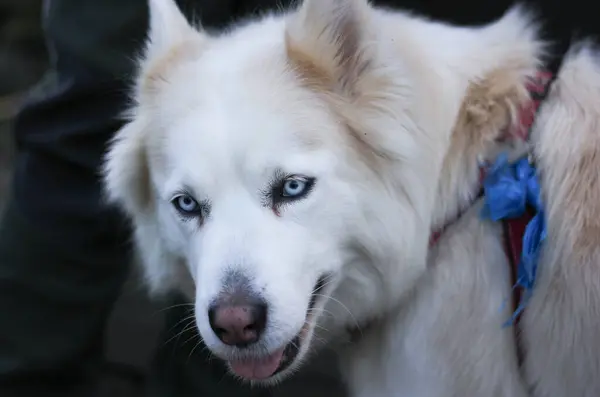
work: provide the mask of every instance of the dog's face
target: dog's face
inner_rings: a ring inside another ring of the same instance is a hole
[[[131,214],[136,231],[136,240],[151,286],[162,290],[177,282],[175,273],[188,273],[196,287],[188,291],[194,300],[197,328],[208,348],[217,356],[227,361],[235,374],[252,381],[273,382],[293,371],[313,345],[314,333],[324,307],[342,276],[342,271],[365,247],[352,248],[357,240],[377,239],[366,230],[365,223],[380,222],[371,208],[379,204],[367,200],[372,183],[381,184],[370,165],[358,158],[366,148],[353,136],[327,100],[329,93],[315,87],[300,61],[294,63],[290,57],[292,36],[286,35],[287,16],[269,17],[216,38],[192,29],[171,2],[158,0],[151,2],[152,26],[149,45],[138,84],[133,118],[118,135],[108,156],[106,179],[108,191]]]
[[[180,253],[196,284],[196,322],[204,341],[214,353],[235,363],[249,357],[246,366],[253,364],[252,357],[270,352],[290,354],[306,347],[304,343],[312,331],[314,315],[322,305],[322,297],[339,276],[350,237],[346,229],[355,226],[359,212],[351,186],[352,175],[345,175],[343,152],[334,148],[343,145],[338,125],[320,105],[319,100],[298,87],[283,73],[278,78],[278,90],[266,90],[273,82],[237,78],[246,72],[244,63],[232,66],[230,75],[222,67],[216,68],[207,57],[207,62],[199,61],[188,74],[182,74],[181,88],[191,81],[196,81],[196,94],[177,120],[165,117],[173,122],[161,123],[160,106],[155,113],[156,121],[165,135],[155,147],[155,155],[163,164],[152,174],[158,190],[156,204],[167,245],[172,252]],[[251,378],[263,378],[261,367],[245,368],[238,362],[236,371]],[[331,137],[323,139],[323,132]]]
[[[255,39],[264,41],[265,48],[254,48],[250,58],[243,41],[230,37],[226,47],[207,43],[202,56],[169,75],[169,91],[156,94],[156,108],[150,116],[152,127],[161,131],[149,140],[152,178],[156,191],[154,203],[167,249],[181,256],[196,284],[195,309],[197,326],[206,344],[216,355],[229,361],[237,374],[252,379],[265,379],[282,372],[306,351],[315,325],[315,318],[338,279],[352,238],[351,228],[358,226],[363,209],[358,206],[354,184],[361,171],[350,164],[353,160],[343,148],[348,145],[343,128],[319,97],[299,83],[293,71],[287,69],[285,55],[273,56],[270,39],[263,36]],[[252,32],[246,32],[243,39],[248,40]]]
[[[460,103],[461,83],[437,88],[431,81],[444,75],[422,69],[417,52],[406,57],[407,64],[389,63],[387,51],[373,51],[370,33],[379,27],[370,20],[371,10],[365,0],[305,0],[300,9],[288,15],[269,17],[214,38],[191,27],[171,0],[150,0],[151,18],[150,40],[134,96],[135,103],[130,122],[117,134],[106,159],[105,182],[109,198],[121,205],[133,221],[136,243],[150,287],[156,291],[182,287],[191,279],[194,287],[185,290],[194,301],[197,327],[209,350],[229,363],[233,372],[245,379],[266,383],[279,380],[294,370],[314,344],[314,333],[329,313],[337,328],[353,325],[396,303],[424,271],[432,209],[444,150],[445,134],[450,134]],[[391,41],[389,52],[398,50]]]

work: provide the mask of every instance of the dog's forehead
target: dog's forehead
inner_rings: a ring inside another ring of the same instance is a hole
[[[322,110],[309,108],[315,104],[291,101],[285,98],[279,101],[267,98],[270,94],[253,95],[241,92],[238,96],[217,95],[204,105],[195,107],[168,125],[162,133],[160,149],[173,169],[195,182],[203,184],[243,173],[246,178],[258,178],[257,183],[261,183],[278,168],[291,172],[309,172],[323,162],[323,157],[334,157],[339,146],[334,143],[341,134],[338,124],[333,120],[329,120]]]
[[[284,166],[300,158],[309,159],[322,145],[334,146],[342,131],[341,125],[315,93],[306,88],[289,64],[286,56],[283,29],[271,29],[272,38],[253,37],[254,33],[216,39],[199,59],[180,69],[161,96],[161,123],[164,127],[163,134],[165,138],[162,150],[172,164],[188,166],[194,164],[195,170],[187,169],[186,173],[196,173],[198,178],[207,180],[206,169],[211,171],[213,179],[216,174],[232,175],[232,168],[240,168],[256,174],[270,168]]]
[[[320,131],[307,120],[298,117],[301,112],[295,112],[283,107],[278,109],[273,102],[261,104],[259,98],[249,99],[238,98],[237,100],[222,99],[222,103],[216,102],[205,108],[200,108],[173,124],[172,130],[168,131],[163,148],[170,164],[191,179],[203,183],[219,178],[223,179],[236,175],[244,174],[245,178],[256,177],[260,181],[279,168],[288,169],[292,168],[298,172],[306,171],[306,167],[313,166],[324,153],[333,153],[324,149],[324,141],[319,139],[319,134],[327,132]]]

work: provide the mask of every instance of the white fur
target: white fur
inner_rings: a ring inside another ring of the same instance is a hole
[[[524,347],[527,353],[524,366],[526,379],[535,397],[595,397],[600,395],[600,346],[598,340],[600,322],[600,53],[588,43],[578,45],[569,53],[546,101],[540,110],[533,133],[533,137],[547,211],[548,236],[539,266],[536,289],[522,320]]]
[[[351,396],[372,397],[397,396],[429,397],[440,396],[448,397],[471,396],[523,397],[527,395],[522,383],[517,364],[514,330],[510,327],[503,328],[502,324],[511,317],[511,274],[503,249],[500,226],[488,222],[482,222],[480,218],[481,204],[472,207],[456,224],[449,227],[431,253],[429,272],[419,284],[408,303],[381,321],[364,330],[360,343],[347,346],[341,361],[350,386]]]
[[[274,382],[294,371],[318,340],[332,341],[344,337],[346,329],[372,322],[383,326],[349,349],[347,364],[355,396],[524,396],[518,373],[512,334],[501,327],[500,303],[511,294],[496,227],[478,221],[474,211],[449,234],[427,261],[430,228],[444,224],[468,204],[476,189],[477,159],[495,152],[497,135],[513,121],[516,109],[526,98],[525,80],[536,72],[542,47],[530,17],[520,8],[513,9],[498,22],[481,28],[459,28],[401,13],[374,9],[363,0],[307,0],[296,10],[251,21],[217,37],[190,28],[171,0],[151,0],[151,27],[147,53],[141,64],[130,121],[117,135],[106,158],[105,181],[109,198],[123,207],[135,226],[135,239],[149,286],[155,292],[181,287],[195,300],[197,327],[210,350],[224,360],[270,352],[288,343],[304,326],[311,293],[319,276],[328,275],[328,281],[313,312],[299,358],[291,368],[266,382]],[[253,290],[266,298],[269,305],[267,329],[258,345],[243,351],[222,344],[213,333],[207,319],[208,306],[222,290],[225,276],[232,271],[247,277]],[[277,216],[264,195],[276,170],[316,177],[315,189],[303,200],[286,205]],[[202,221],[181,221],[169,201],[185,187],[199,200],[210,200],[210,214]],[[475,121],[477,112],[496,115],[479,126]],[[473,94],[471,88],[490,83],[489,90]]]

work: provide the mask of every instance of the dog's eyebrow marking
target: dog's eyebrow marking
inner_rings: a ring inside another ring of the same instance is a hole
[[[199,199],[197,193],[194,188],[187,184],[183,184],[182,187],[181,192],[186,192],[184,193],[188,194],[193,197],[197,200]]]
[[[265,187],[261,190],[261,194],[262,198],[261,201],[261,205],[266,208],[273,208],[273,196],[275,188],[279,187],[279,186],[287,176],[288,174],[281,169],[282,168],[276,167],[269,178],[267,183]]]

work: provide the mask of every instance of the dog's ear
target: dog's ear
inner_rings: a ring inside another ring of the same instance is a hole
[[[366,0],[304,0],[303,4],[288,22],[286,32],[286,45],[288,56],[291,62],[301,69],[304,75],[317,80],[319,84],[341,93],[351,93],[358,80],[369,64],[369,58],[367,48],[367,41],[370,13],[369,6]]]
[[[169,76],[179,64],[195,57],[207,36],[196,28],[190,25],[173,0],[149,0],[150,24],[146,49],[140,61],[139,72],[135,89],[132,94],[133,104],[127,122],[116,134],[109,146],[102,169],[104,190],[107,201],[120,207],[133,222],[136,243],[149,289],[154,293],[165,291],[171,287],[180,269],[175,258],[171,257],[164,249],[156,218],[156,203],[150,175],[149,148],[153,125],[146,116],[152,109],[154,99],[164,84],[169,84]]]
[[[132,221],[135,245],[147,287],[152,295],[159,295],[186,281],[189,277],[181,276],[185,269],[172,254],[165,249],[157,216],[156,202],[150,175],[148,145],[147,138],[150,126],[141,118],[133,118],[133,120],[121,128],[111,143],[103,168],[103,179],[106,198],[109,203],[119,206]]]
[[[110,144],[103,167],[104,186],[107,198],[110,203],[119,205],[130,215],[139,214],[147,212],[152,202],[150,181],[146,145],[146,131],[142,120],[134,119],[119,130]]]
[[[200,27],[192,26],[178,7],[174,0],[149,0],[149,28],[145,51],[142,58],[137,87],[137,100],[142,99],[156,91],[161,82],[168,80],[167,75],[175,66],[186,60],[194,59],[199,53],[207,37]]]
[[[147,47],[146,54],[147,59],[156,56],[160,56],[165,53],[170,51],[173,46],[199,36],[200,32],[197,28],[192,27],[180,10],[174,0],[149,0],[149,26]]]
[[[136,214],[146,210],[151,201],[146,144],[148,133],[148,126],[143,117],[134,116],[133,113],[145,114],[138,109],[147,105],[146,101],[150,99],[148,90],[157,88],[156,84],[163,80],[165,74],[176,60],[175,51],[183,43],[201,38],[202,34],[190,25],[173,0],[148,0],[149,10],[149,30],[145,53],[140,62],[140,75],[137,82],[137,90],[133,94],[134,106],[129,122],[119,130],[110,144],[103,167],[103,171],[105,191],[110,202],[120,205],[130,214]]]

